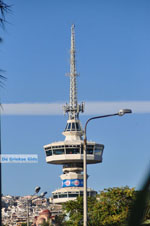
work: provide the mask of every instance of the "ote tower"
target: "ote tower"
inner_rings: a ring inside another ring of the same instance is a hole
[[[68,118],[66,127],[63,133],[65,140],[60,142],[55,142],[44,146],[46,157],[46,162],[50,164],[54,164],[63,165],[63,173],[60,177],[62,181],[62,187],[59,189],[52,192],[52,197],[53,203],[59,204],[67,201],[76,199],[77,196],[83,196],[83,144],[84,146],[82,137],[84,133],[79,118],[79,113],[84,111],[84,103],[78,104],[77,97],[77,89],[76,78],[77,76],[75,60],[75,38],[74,25],[72,25],[71,30],[71,35],[70,68],[70,74],[69,72],[70,80],[70,103],[64,106],[64,112],[68,114]],[[87,164],[93,164],[102,162],[102,157],[104,146],[95,142],[87,141],[87,151],[86,149],[87,157]],[[95,196],[97,192],[89,188],[87,189],[88,196]]]

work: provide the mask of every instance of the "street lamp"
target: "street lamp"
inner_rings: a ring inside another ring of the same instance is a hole
[[[27,226],[29,226],[29,199],[27,199]],[[39,198],[43,198],[47,193],[48,192],[42,192],[39,196],[32,199],[31,200],[31,201],[35,200]],[[36,187],[35,190],[35,192],[32,196],[36,195],[40,190],[41,188],[40,187]]]
[[[42,187],[36,187],[35,190],[35,194],[39,192],[41,188]]]
[[[84,213],[84,217],[83,222],[84,220],[84,226],[87,226],[87,158],[86,153],[87,139],[86,132],[87,126],[89,122],[90,121],[96,119],[108,117],[115,116],[122,116],[129,113],[132,113],[132,110],[130,109],[122,109],[117,113],[111,114],[99,116],[93,117],[88,119],[85,124],[84,131],[84,154],[83,165],[84,171],[83,169],[84,177],[84,200],[83,205]]]
[[[48,192],[42,192],[40,195],[40,197],[44,197],[47,193]]]

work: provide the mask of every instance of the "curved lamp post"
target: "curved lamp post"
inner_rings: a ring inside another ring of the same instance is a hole
[[[122,116],[129,113],[132,113],[132,110],[130,109],[121,109],[118,113],[105,115],[93,117],[88,119],[85,124],[84,131],[84,155],[83,164],[84,172],[83,170],[84,178],[84,200],[83,204],[84,214],[84,226],[87,226],[87,159],[86,152],[87,140],[86,129],[87,131],[87,126],[89,122],[90,121],[96,119],[108,117],[115,116]]]
[[[29,199],[27,199],[27,226],[29,226]],[[31,200],[31,201],[35,200],[39,198],[44,198],[44,196],[48,193],[46,192],[42,192],[39,196],[32,199]],[[40,191],[41,187],[36,187],[35,189],[35,193],[31,196],[37,195],[36,194]]]

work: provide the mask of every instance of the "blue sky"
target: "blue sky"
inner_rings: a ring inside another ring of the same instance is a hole
[[[77,70],[80,75],[78,79],[78,101],[85,101],[85,113],[80,118],[83,126],[88,118],[94,115],[116,112],[121,108],[128,107],[133,109],[133,115],[103,119],[89,124],[88,131],[88,139],[105,144],[103,164],[88,166],[89,181],[88,186],[97,190],[101,190],[108,187],[121,186],[139,187],[148,169],[150,157],[150,141],[149,137],[150,131],[150,42],[150,0],[141,1],[127,0],[99,0],[92,1],[54,0],[32,0],[28,1],[6,0],[12,5],[12,12],[7,15],[7,21],[6,30],[0,32],[4,40],[0,47],[0,67],[6,70],[5,74],[7,78],[4,89],[1,89],[1,101],[4,107],[2,119],[2,154],[39,154],[39,164],[3,164],[3,194],[21,195],[32,194],[35,186],[40,186],[50,193],[62,185],[59,176],[62,172],[62,166],[46,164],[43,145],[56,141],[65,140],[61,133],[65,128],[67,117],[61,112],[62,104],[69,101],[69,79],[65,74],[69,72],[70,29],[73,22],[75,25]]]

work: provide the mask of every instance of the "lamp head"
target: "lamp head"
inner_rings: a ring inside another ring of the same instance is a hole
[[[35,189],[35,193],[38,193],[40,191],[41,187],[36,187]]]
[[[122,115],[127,114],[132,113],[132,110],[131,109],[123,109],[119,110],[118,115],[120,116],[124,116]]]
[[[42,192],[40,196],[43,197],[48,193],[46,192]]]

